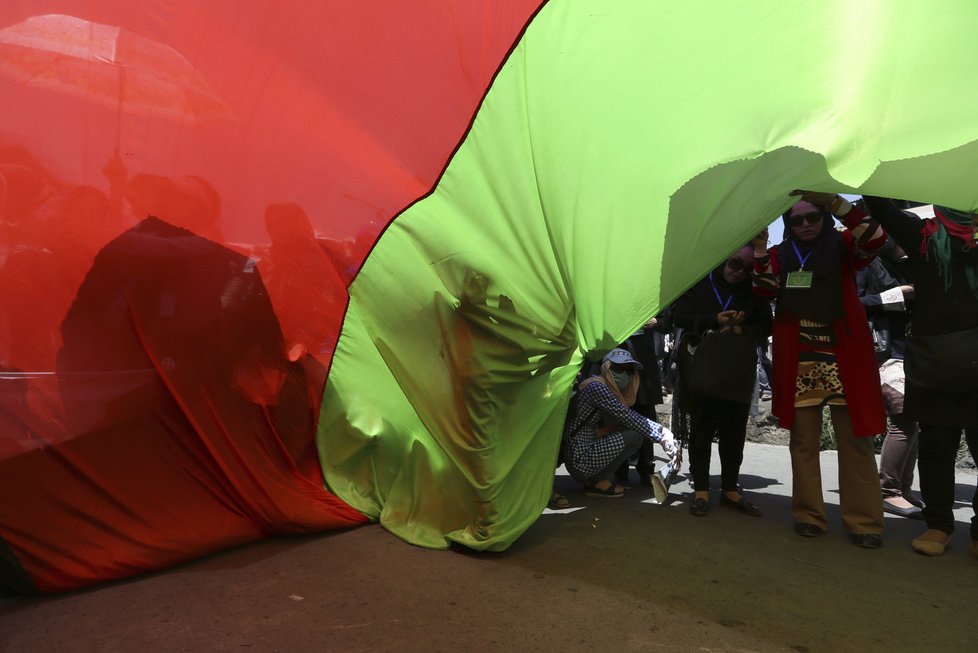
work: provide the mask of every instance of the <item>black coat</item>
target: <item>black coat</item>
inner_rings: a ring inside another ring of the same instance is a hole
[[[921,252],[923,219],[898,209],[887,199],[865,196],[866,203],[873,216],[907,253],[909,266],[914,280],[915,296],[911,330],[914,335],[922,336],[952,333],[978,327],[978,301],[966,282],[964,266],[960,261],[952,261],[952,282],[948,290],[934,260],[925,258]],[[904,414],[918,422],[957,427],[978,427],[978,391],[973,386],[968,393],[954,394],[924,390],[908,382]]]
[[[887,310],[884,306],[881,296],[885,291],[905,285],[913,285],[908,262],[887,260],[880,255],[867,267],[857,272],[857,290],[871,327],[878,358],[881,363],[889,359],[903,360],[906,343],[906,333],[910,323],[913,305],[913,300],[904,298],[904,310]]]

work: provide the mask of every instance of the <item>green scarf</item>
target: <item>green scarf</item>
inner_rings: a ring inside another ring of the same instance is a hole
[[[945,283],[945,291],[949,289],[952,279],[952,253],[955,248],[962,249],[962,242],[967,247],[974,248],[972,214],[940,206],[935,206],[935,219],[930,227],[925,227],[923,233],[922,252],[926,258],[935,260],[939,271]],[[968,285],[974,295],[978,299],[978,265],[965,261],[964,268]]]

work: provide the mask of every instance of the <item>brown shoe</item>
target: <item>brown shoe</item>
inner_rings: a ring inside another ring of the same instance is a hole
[[[950,534],[934,529],[929,529],[922,535],[912,541],[912,547],[915,552],[929,556],[938,556],[943,555],[951,539]]]
[[[880,548],[882,544],[881,535],[879,534],[855,534],[853,538],[856,545],[861,548],[874,549]]]
[[[969,556],[975,559],[978,559],[978,540],[972,540],[969,550]]]
[[[818,537],[825,534],[825,530],[824,530],[816,524],[803,522],[794,523],[794,532],[800,536],[810,538]]]

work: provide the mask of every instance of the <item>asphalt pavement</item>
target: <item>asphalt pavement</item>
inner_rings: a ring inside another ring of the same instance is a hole
[[[949,552],[937,559],[913,554],[909,541],[924,528],[923,523],[887,515],[882,549],[860,549],[843,533],[839,517],[836,452],[821,454],[830,532],[821,538],[801,538],[792,533],[788,448],[748,443],[741,478],[746,496],[763,510],[763,517],[750,517],[715,503],[708,517],[693,517],[687,509],[688,482],[682,477],[671,487],[672,499],[658,506],[638,483],[620,499],[589,497],[566,475],[557,476],[556,486],[574,504],[569,510],[545,513],[506,553],[494,555],[427,550],[411,546],[374,525],[336,533],[265,540],[156,573],[62,595],[0,602],[0,651],[116,651],[144,653],[178,651],[682,651],[860,651],[977,651],[974,610],[978,589],[978,561],[968,558],[970,506],[977,476],[959,471],[957,482],[956,529]]]

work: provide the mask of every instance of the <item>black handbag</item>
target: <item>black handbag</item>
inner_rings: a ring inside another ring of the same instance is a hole
[[[757,341],[752,337],[726,332],[711,331],[698,339],[698,345],[695,338],[686,338],[682,344],[679,352],[680,376],[688,392],[705,397],[724,399],[741,403],[749,403],[753,395],[756,376],[757,356]]]
[[[967,330],[938,335],[920,336],[913,335],[907,339],[905,353],[904,369],[907,384],[924,389],[960,394],[965,393],[973,393],[978,377],[978,327]]]

